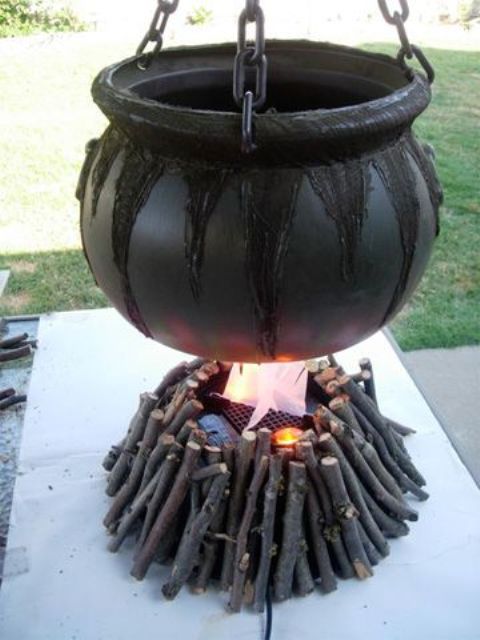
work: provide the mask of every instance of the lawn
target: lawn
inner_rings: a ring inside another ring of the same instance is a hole
[[[98,69],[112,61],[131,54],[134,43],[101,39],[90,34],[79,34],[74,37],[58,37],[8,49],[2,44],[2,73],[0,77],[0,124],[2,132],[0,159],[0,268],[12,269],[6,294],[0,300],[0,315],[31,313],[103,306],[108,302],[95,286],[81,253],[78,225],[78,205],[73,195],[86,141],[103,130],[105,120],[90,100],[89,86]],[[392,328],[402,348],[449,347],[480,342],[480,223],[480,135],[480,53],[427,48],[427,53],[437,71],[433,104],[416,125],[417,132],[435,147],[439,171],[445,192],[445,203],[442,212],[442,231],[427,273],[412,301],[394,322]]]

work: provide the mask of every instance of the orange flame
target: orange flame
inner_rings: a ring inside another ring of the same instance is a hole
[[[302,429],[294,427],[287,427],[276,431],[272,435],[271,442],[274,447],[291,447],[299,440],[303,433]]]

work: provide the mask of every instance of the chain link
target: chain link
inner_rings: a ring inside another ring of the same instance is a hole
[[[378,0],[378,4],[381,12],[384,18],[387,23],[396,26],[401,46],[397,55],[397,59],[402,66],[407,70],[411,70],[406,63],[406,59],[412,60],[415,57],[425,72],[429,83],[432,84],[435,76],[434,70],[422,50],[418,47],[410,43],[405,27],[405,22],[407,21],[410,12],[407,0],[399,0],[400,11],[396,10],[392,14],[389,8],[386,0]]]
[[[150,26],[148,30],[137,48],[136,53],[140,58],[137,64],[140,69],[145,70],[148,66],[152,59],[161,49],[163,45],[163,35],[167,25],[170,15],[175,12],[178,6],[180,0],[158,0],[158,4],[153,16]],[[145,49],[150,42],[156,43],[150,52],[145,53]]]
[[[266,98],[267,76],[267,61],[265,53],[264,15],[258,0],[246,0],[246,5],[239,17],[238,24],[238,31],[237,52],[234,63],[233,84],[233,95],[235,102],[242,110],[242,142],[241,147],[243,152],[249,153],[255,150],[253,116],[253,111],[261,107],[264,103]],[[255,36],[253,42],[247,42],[247,25],[253,23],[255,28]],[[255,78],[254,83],[252,77],[254,73]]]
[[[414,45],[410,45],[410,49],[413,56],[417,59],[419,63],[422,67],[426,74],[428,80],[431,85],[435,81],[435,72],[433,67],[423,52],[422,49]],[[412,70],[406,63],[405,58],[409,58],[407,53],[402,46],[397,55],[397,59],[402,66],[408,71],[412,72]]]
[[[260,7],[259,6],[259,0],[246,0],[246,10],[247,18],[249,22],[254,22],[256,18],[257,12],[257,11]]]
[[[396,19],[395,15],[399,13],[396,10],[393,15],[390,11],[386,0],[378,0],[379,7],[384,18],[387,23],[394,25],[396,25]],[[401,14],[399,16],[402,22],[406,22],[409,16],[409,8],[407,0],[399,0],[401,10]]]

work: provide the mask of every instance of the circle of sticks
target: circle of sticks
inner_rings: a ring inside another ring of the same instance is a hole
[[[212,583],[229,592],[228,609],[237,613],[245,603],[262,612],[269,584],[277,602],[295,595],[305,596],[318,588],[325,594],[336,589],[338,578],[366,579],[373,575],[373,566],[390,553],[388,539],[406,535],[419,514],[404,498],[408,492],[420,500],[426,500],[425,481],[408,454],[403,439],[414,431],[384,416],[378,407],[372,366],[368,359],[361,359],[359,372],[348,376],[332,355],[328,359],[307,361],[309,395],[318,402],[315,412],[305,420],[305,431],[293,447],[273,448],[271,430],[265,427],[237,432],[229,424],[220,447],[211,441],[211,432],[202,428],[202,417],[212,412],[212,398],[223,391],[232,365],[198,358],[189,363],[183,362],[167,373],[153,393],[143,393],[125,437],[109,451],[102,464],[108,472],[107,493],[113,500],[103,522],[111,536],[108,548],[115,553],[129,535],[137,539],[131,574],[141,581],[154,561],[170,565],[170,575],[161,590],[165,598],[173,599],[187,582],[194,594],[204,593]]]

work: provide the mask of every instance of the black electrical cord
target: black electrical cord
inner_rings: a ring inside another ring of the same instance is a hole
[[[267,588],[265,604],[266,602],[266,614],[265,627],[264,640],[270,640],[271,636],[273,621],[273,613],[271,593],[271,588],[269,587]]]

